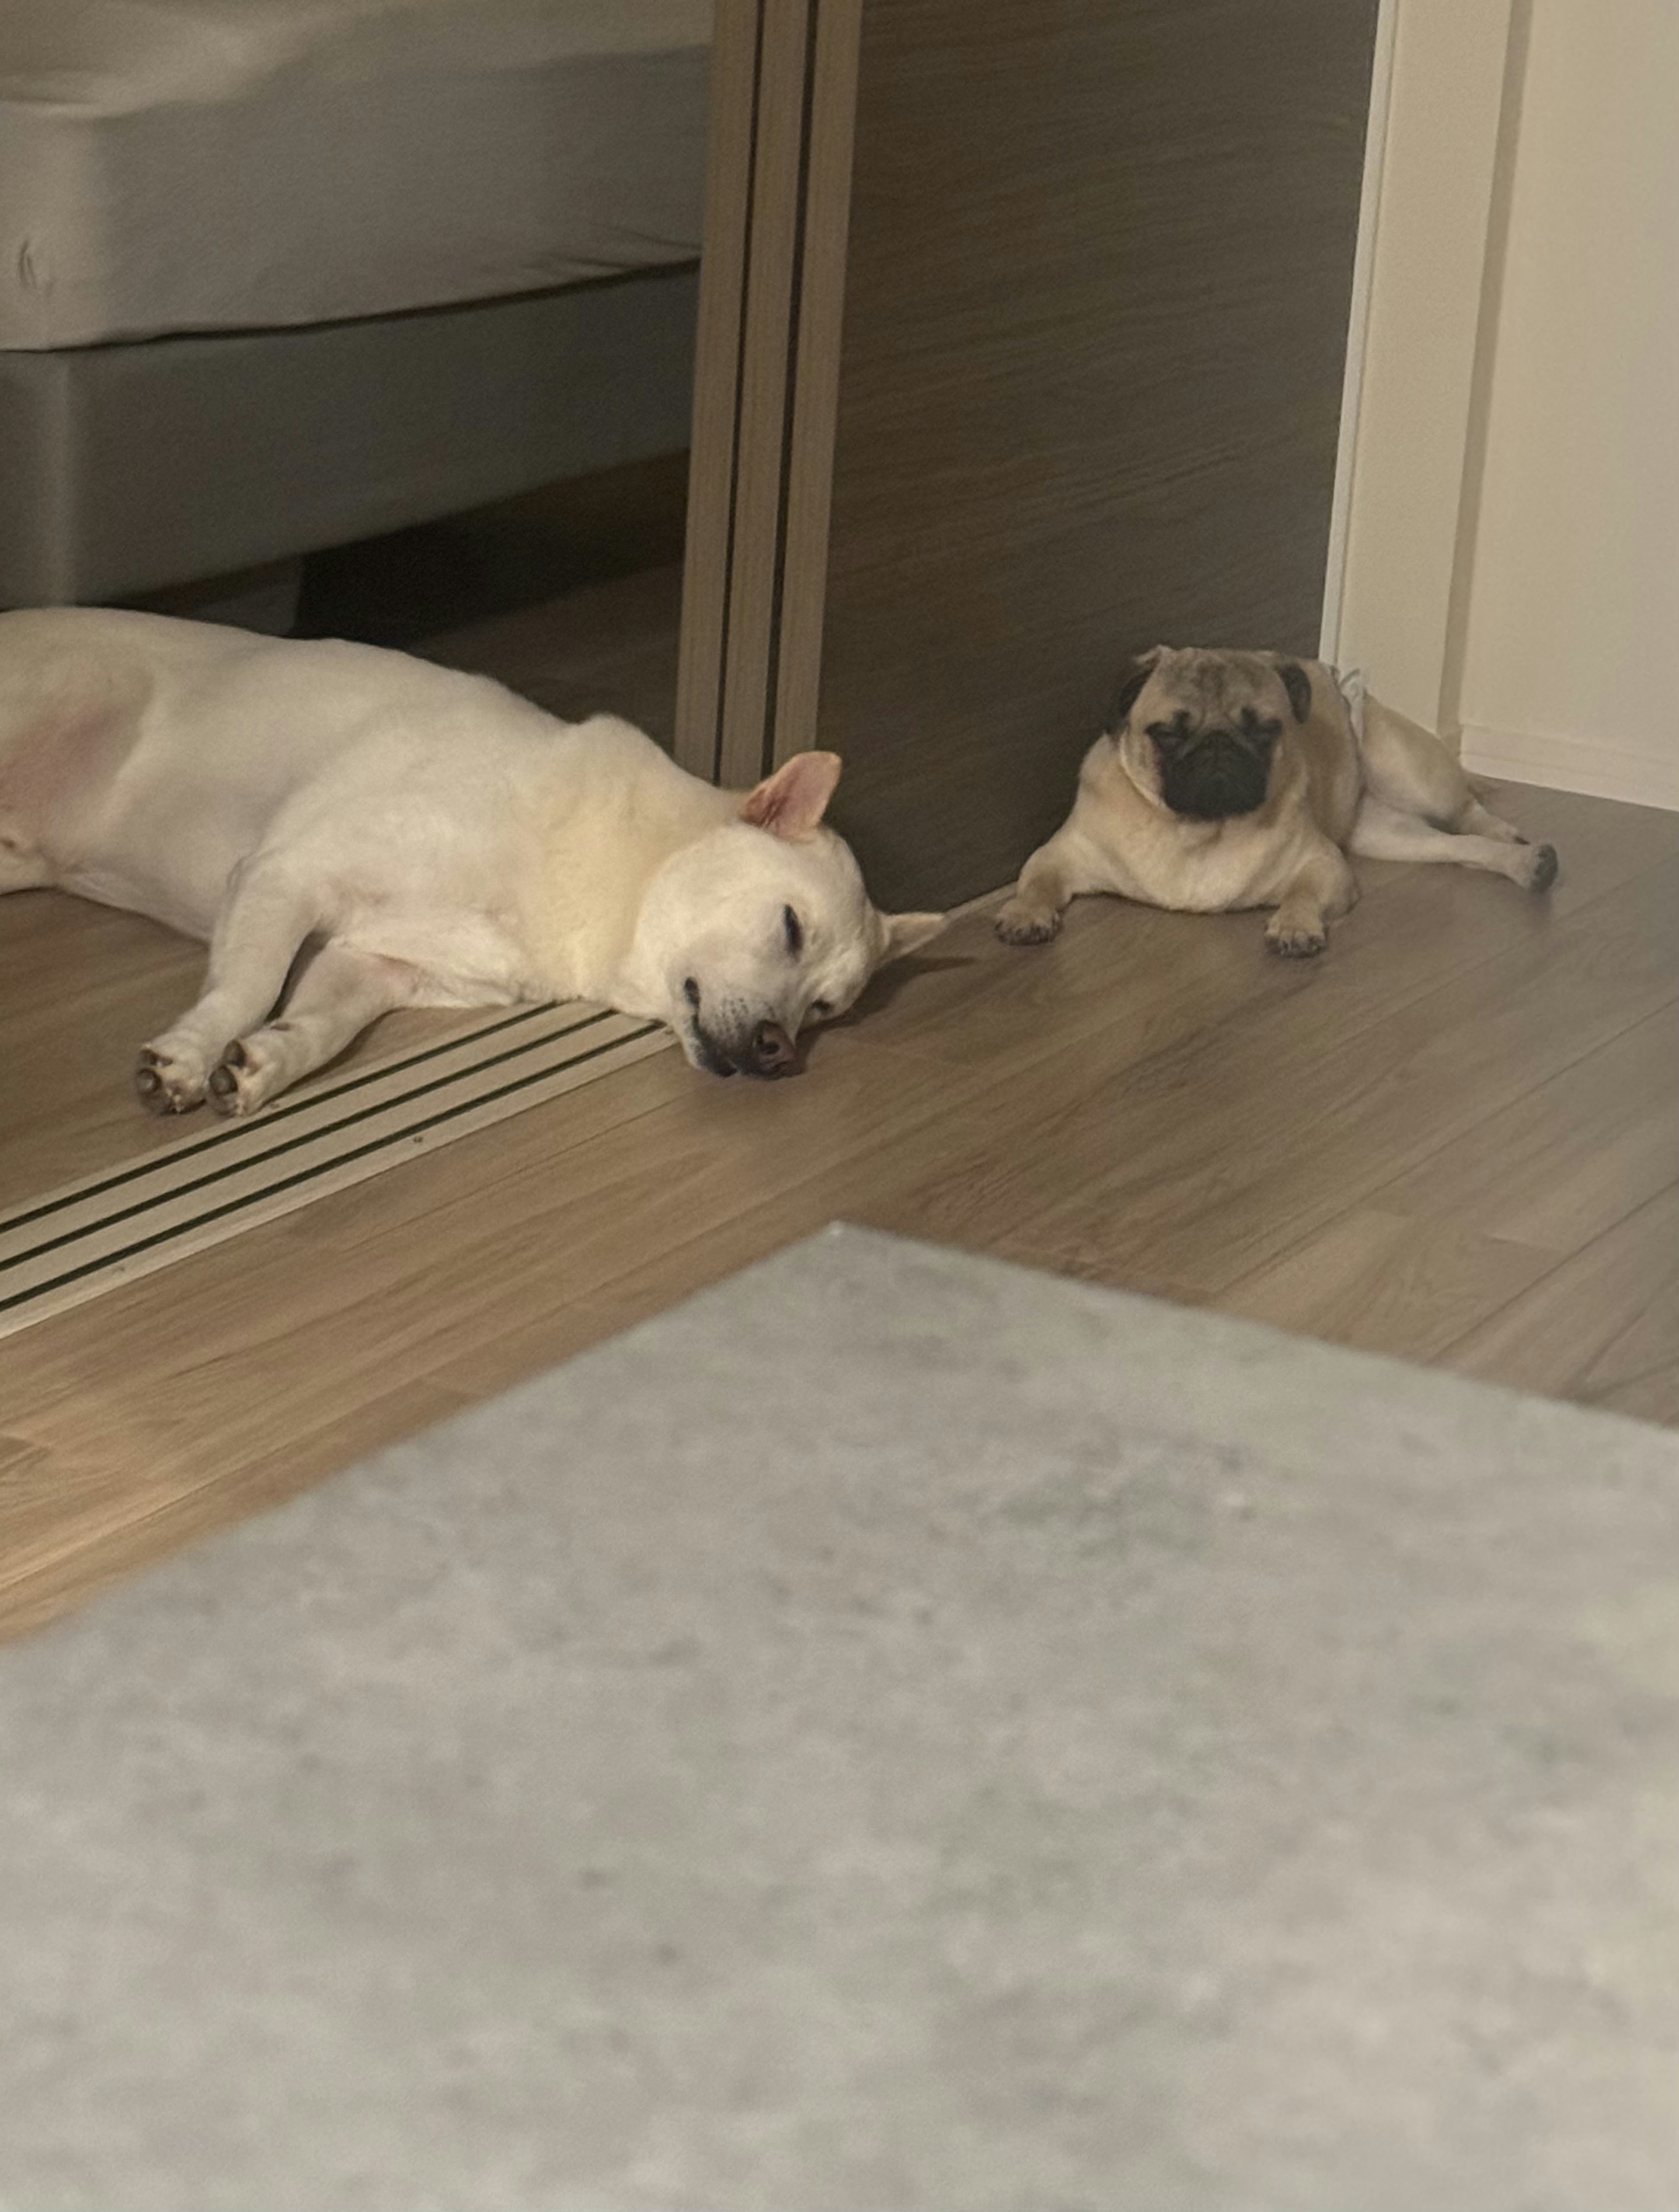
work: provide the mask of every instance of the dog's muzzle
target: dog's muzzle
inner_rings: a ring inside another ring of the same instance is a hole
[[[743,1036],[718,1039],[697,1028],[697,1038],[702,1060],[710,1072],[724,1077],[741,1072],[763,1079],[778,1079],[797,1073],[798,1055],[793,1038],[781,1024],[765,1019]]]
[[[690,975],[683,981],[683,995],[691,1013],[693,1043],[699,1060],[709,1073],[726,1077],[741,1072],[770,1079],[792,1074],[798,1071],[798,1055],[794,1039],[782,1024],[767,1018],[749,1027],[744,1023],[724,1030],[709,1030],[702,1018],[702,988],[697,978]]]
[[[1215,732],[1206,736],[1184,752],[1160,758],[1162,800],[1172,812],[1195,819],[1220,820],[1253,812],[1264,803],[1269,779],[1269,751],[1258,752],[1234,736]]]

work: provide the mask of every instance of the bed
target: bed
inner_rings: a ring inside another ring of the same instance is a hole
[[[688,438],[711,0],[10,0],[0,15],[0,605],[97,601],[271,562],[587,471],[679,448]]]

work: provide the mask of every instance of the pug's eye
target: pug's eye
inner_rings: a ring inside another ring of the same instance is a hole
[[[830,1002],[823,999],[818,999],[812,1002],[808,1010],[810,1016],[818,1019],[825,1018],[831,1014],[833,1009]]]
[[[1187,738],[1187,732],[1177,723],[1156,723],[1147,726],[1147,733],[1162,750],[1173,750],[1180,749]]]
[[[804,941],[803,927],[797,913],[788,904],[782,908],[782,927],[787,951],[789,957],[796,958],[802,951]]]

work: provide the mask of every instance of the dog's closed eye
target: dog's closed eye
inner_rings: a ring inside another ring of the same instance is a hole
[[[789,904],[782,908],[782,927],[787,951],[789,957],[795,958],[801,953],[804,942],[804,930],[799,916]]]

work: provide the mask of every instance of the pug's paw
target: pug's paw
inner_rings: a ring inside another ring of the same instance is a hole
[[[1062,920],[1059,912],[1045,911],[1018,898],[1010,900],[997,914],[994,925],[996,935],[1005,943],[1018,945],[1028,945],[1049,942],[1060,933]]]
[[[1316,957],[1323,951],[1327,943],[1327,933],[1323,927],[1283,921],[1279,916],[1267,926],[1266,942],[1269,951],[1281,957],[1297,959]]]
[[[1535,894],[1542,893],[1549,889],[1555,880],[1558,873],[1558,857],[1554,848],[1548,844],[1542,844],[1530,849],[1532,855],[1527,888]]]

